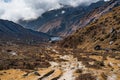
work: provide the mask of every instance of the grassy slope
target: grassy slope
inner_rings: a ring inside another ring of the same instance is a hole
[[[93,22],[89,25],[83,28],[78,30],[72,35],[68,37],[63,41],[61,42],[61,46],[66,47],[76,47],[81,48],[87,50],[93,50],[96,45],[101,45],[102,48],[110,48],[120,50],[120,35],[119,37],[120,33],[120,7],[117,7],[113,9],[108,13],[102,16],[97,20]],[[110,46],[110,41],[111,43],[113,40],[113,42]],[[114,30],[112,33],[111,31],[114,29]]]

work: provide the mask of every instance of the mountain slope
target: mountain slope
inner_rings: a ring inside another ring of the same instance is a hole
[[[42,32],[49,33],[47,34],[58,36],[65,36],[70,34],[78,28],[81,26],[76,26],[74,25],[78,24],[82,17],[89,13],[91,11],[98,7],[102,6],[105,3],[104,0],[102,0],[96,3],[94,3],[88,6],[84,6],[72,7],[69,6],[61,8],[61,9],[49,11],[43,14],[41,18],[40,16],[37,20],[27,21],[20,21],[20,24],[28,28]]]
[[[24,41],[28,42],[26,41],[44,41],[49,39],[49,36],[48,35],[44,33],[38,32],[23,28],[23,27],[17,24],[10,21],[4,20],[0,20],[0,38],[1,36],[0,40],[10,41],[11,40]]]
[[[66,38],[64,38],[66,39],[62,41],[60,45],[64,47],[76,48],[80,48],[86,50],[92,50],[97,46],[101,47],[102,49],[119,50],[120,52],[120,35],[119,37],[120,33],[120,6],[116,7],[110,11],[110,12],[103,15],[96,20],[91,23],[87,26],[83,28],[78,29],[74,34]]]

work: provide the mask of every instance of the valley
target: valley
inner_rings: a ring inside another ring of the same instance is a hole
[[[96,2],[92,1],[90,5],[84,4],[76,6],[64,5],[58,2],[59,7],[62,7],[49,10],[49,5],[45,8],[46,10],[38,5],[43,3],[42,7],[47,1],[49,4],[49,0],[39,3],[31,3],[31,0],[29,0],[31,4],[27,5],[28,9],[34,9],[39,9],[36,13],[38,14],[39,10],[43,12],[35,17],[39,17],[36,19],[25,20],[22,16],[17,22],[1,19],[0,15],[0,80],[120,80],[120,0],[99,0]],[[6,3],[4,4],[8,4],[12,1]]]
[[[64,49],[50,44],[30,45],[17,45],[13,44],[15,45],[8,45],[0,46],[1,53],[0,54],[0,80],[97,80],[95,79],[102,80],[119,80],[120,76],[120,61],[119,63],[120,57],[120,52],[109,52],[101,51],[89,52],[85,52],[79,49]]]

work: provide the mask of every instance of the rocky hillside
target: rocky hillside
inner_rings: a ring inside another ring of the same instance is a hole
[[[95,20],[87,26],[83,28],[81,28],[78,30],[72,35],[67,38],[63,41],[61,42],[61,46],[73,48],[80,48],[86,50],[94,50],[92,49],[101,50],[99,49],[104,50],[111,50],[120,51],[120,35],[119,37],[120,33],[120,6],[113,8],[110,12],[103,15],[97,19]]]
[[[26,27],[27,28],[28,28],[42,32],[49,33],[47,34],[58,36],[63,36],[68,35],[75,31],[77,29],[82,25],[80,21],[84,16],[96,8],[97,8],[105,4],[106,2],[103,1],[105,0],[102,0],[96,3],[94,3],[88,6],[82,6],[74,7],[66,6],[60,9],[49,11],[45,13],[40,17],[36,20],[28,21],[20,21],[20,24]],[[89,23],[88,21],[87,23],[83,24],[85,25]]]
[[[10,21],[4,20],[0,20],[0,37],[1,35],[0,40],[3,41],[12,41],[10,40],[17,41],[24,41],[28,42],[31,41],[29,42],[36,41],[40,41],[38,42],[42,41],[46,41],[51,37],[49,36],[48,35],[44,33],[38,32],[23,28],[23,27],[17,24]]]

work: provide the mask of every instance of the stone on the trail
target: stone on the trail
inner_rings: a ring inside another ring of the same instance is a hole
[[[14,56],[18,54],[14,51],[12,50],[10,50],[5,51],[9,54]]]
[[[115,74],[111,74],[113,75],[108,76],[107,80],[117,80],[117,76]]]
[[[111,62],[109,62],[108,66],[111,67],[113,67],[115,65]]]
[[[24,77],[28,76],[28,74],[30,73],[27,73],[22,76]]]
[[[112,45],[114,41],[110,41],[109,44]]]
[[[90,65],[94,65],[94,62],[89,62]]]
[[[115,30],[113,27],[110,31],[110,33],[113,33]]]
[[[101,46],[99,45],[97,45],[93,48],[96,50],[101,50]]]
[[[76,69],[75,73],[82,73],[83,71],[83,69]]]
[[[37,76],[41,76],[38,72],[34,72],[35,75]]]

